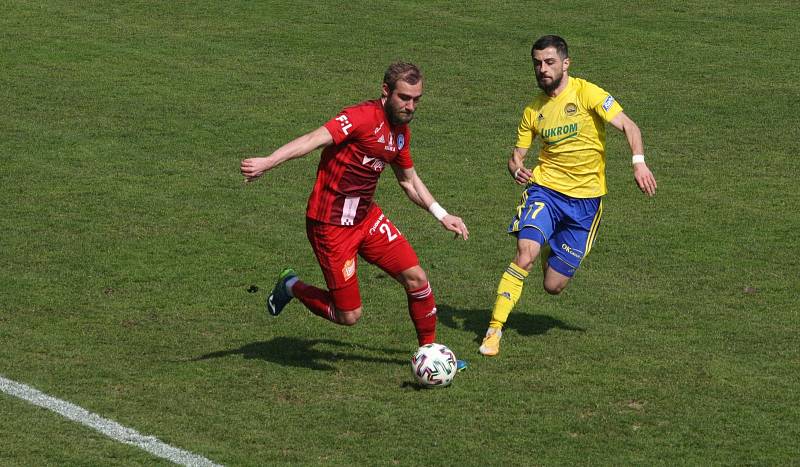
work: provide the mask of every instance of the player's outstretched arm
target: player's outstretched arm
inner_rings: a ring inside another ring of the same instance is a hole
[[[440,221],[444,228],[467,240],[469,235],[468,229],[461,218],[450,214],[436,202],[426,186],[419,177],[413,167],[407,169],[392,165],[393,170],[401,187],[411,201],[430,212]]]
[[[270,156],[250,158],[242,160],[240,164],[240,170],[246,182],[254,180],[273,168],[288,160],[304,156],[320,147],[330,145],[333,141],[332,136],[324,126],[317,129],[295,139],[275,150]]]
[[[624,133],[627,139],[634,158],[632,158],[634,178],[638,186],[643,193],[649,196],[653,196],[656,192],[657,184],[655,179],[652,173],[645,163],[644,158],[643,143],[640,128],[623,112],[621,112],[610,121],[611,125]]]

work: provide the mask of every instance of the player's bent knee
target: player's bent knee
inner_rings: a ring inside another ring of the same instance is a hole
[[[569,282],[569,278],[563,279],[559,278],[554,280],[553,279],[549,280],[546,278],[543,283],[543,287],[545,291],[549,294],[554,295],[558,295],[565,289]]]
[[[425,271],[419,266],[416,266],[403,271],[398,275],[397,280],[402,283],[407,290],[416,290],[426,285],[428,281]]]
[[[562,285],[558,284],[559,285],[554,285],[545,283],[544,285],[544,289],[548,294],[553,295],[558,295],[562,292],[566,285],[566,284]]]
[[[554,295],[558,295],[565,289],[569,282],[570,277],[558,274],[554,274],[550,271],[551,274],[545,274],[545,277],[543,281],[543,287],[545,291],[549,294]]]
[[[362,314],[362,308],[360,307],[353,310],[345,311],[340,310],[336,310],[337,323],[346,326],[351,326],[356,324],[360,318]]]
[[[543,287],[548,294],[555,295],[559,295],[566,287],[570,281],[572,276],[571,271],[564,270],[557,265],[561,263],[555,263],[549,262],[544,274]]]

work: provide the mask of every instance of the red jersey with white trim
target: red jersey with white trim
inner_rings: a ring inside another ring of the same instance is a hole
[[[382,101],[378,99],[366,101],[344,109],[335,117],[323,124],[333,137],[333,144],[323,150],[317,172],[317,179],[307,205],[307,217],[320,222],[339,225],[354,225],[361,222],[374,202],[373,197],[380,176],[387,164],[394,164],[402,168],[412,168],[413,164],[409,150],[410,130],[407,124],[391,126],[385,113]]]

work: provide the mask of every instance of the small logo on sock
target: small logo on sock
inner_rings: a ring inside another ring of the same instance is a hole
[[[437,314],[437,310],[435,306],[429,313],[425,315],[425,318],[428,318],[433,316]]]
[[[509,300],[511,300],[511,296],[509,292],[504,292],[500,294],[503,297]]]

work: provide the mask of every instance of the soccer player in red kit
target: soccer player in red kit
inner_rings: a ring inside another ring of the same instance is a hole
[[[327,290],[302,282],[292,269],[284,269],[267,301],[267,310],[276,317],[292,298],[297,298],[314,314],[340,325],[354,325],[359,319],[363,311],[357,275],[358,256],[379,267],[403,285],[407,293],[409,313],[416,331],[419,345],[435,342],[436,306],[428,279],[413,248],[373,199],[379,177],[387,165],[391,167],[402,189],[412,202],[430,211],[445,228],[466,240],[469,232],[462,219],[449,213],[437,203],[415,171],[409,148],[411,136],[409,126],[423,92],[423,76],[414,64],[399,62],[389,66],[384,75],[381,98],[367,101],[344,109],[321,127],[295,139],[274,151],[270,156],[242,160],[240,169],[247,182],[255,179],[287,160],[303,156],[323,146],[315,184],[308,202],[306,214],[306,233],[325,277]]]

